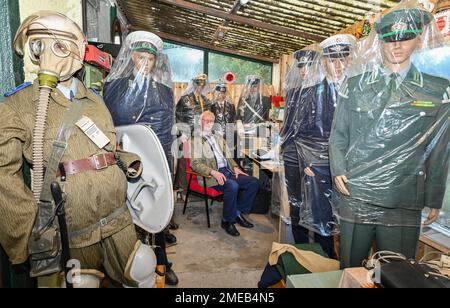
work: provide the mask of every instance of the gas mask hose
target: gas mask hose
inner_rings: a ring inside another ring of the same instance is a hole
[[[39,74],[39,83],[40,87],[39,92],[39,100],[36,113],[34,129],[33,130],[33,143],[32,147],[33,151],[33,177],[32,186],[33,194],[36,200],[39,201],[41,191],[42,191],[44,176],[44,147],[45,127],[51,91],[55,88],[58,80],[56,76],[43,73]]]

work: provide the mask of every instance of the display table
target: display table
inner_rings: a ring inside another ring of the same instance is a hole
[[[339,283],[339,288],[354,288],[371,287],[371,283],[368,280],[368,270],[362,267],[357,267],[359,268],[348,268],[344,270]]]
[[[343,270],[320,273],[315,273],[296,275],[291,275],[287,276],[286,283],[286,288],[367,288],[374,287],[368,281],[368,272],[365,268],[361,267],[359,268],[350,268]]]
[[[343,271],[339,269],[339,271],[326,272],[322,273],[315,273],[296,275],[291,275],[287,276],[286,283],[286,288],[337,288],[339,285]]]

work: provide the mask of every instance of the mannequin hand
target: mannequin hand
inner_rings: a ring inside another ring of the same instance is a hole
[[[425,220],[424,225],[429,225],[435,221],[439,216],[440,212],[440,209],[431,209],[431,210],[428,216],[426,222]]]
[[[217,171],[213,170],[212,172],[211,170],[211,176],[215,178],[221,187],[222,186],[223,186],[227,180],[224,174],[221,173]]]
[[[234,173],[237,179],[239,175],[249,176],[247,175],[249,174],[247,174],[240,169],[239,167],[235,167],[234,169]]]
[[[348,181],[347,177],[344,175],[340,175],[342,176],[336,176],[335,178],[335,182],[336,186],[341,193],[347,196],[350,196],[350,194],[346,186],[346,184]]]
[[[305,174],[311,177],[314,177],[315,175],[315,174],[310,167],[306,167],[304,170]]]

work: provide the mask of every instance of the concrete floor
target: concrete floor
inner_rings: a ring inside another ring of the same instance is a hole
[[[180,202],[175,205],[175,220],[181,227],[173,232],[177,237],[178,243],[175,247],[176,252],[168,255],[169,259],[173,264],[173,268],[180,280],[178,287],[191,288],[255,288],[267,263],[273,240],[277,242],[278,232],[278,220],[267,215],[250,214],[248,219],[256,225],[251,230],[236,226],[241,234],[238,238],[227,234],[220,226],[222,214],[222,203],[215,202],[210,208],[211,228],[207,228],[206,215],[203,201],[192,196],[185,215],[181,214],[183,206]]]

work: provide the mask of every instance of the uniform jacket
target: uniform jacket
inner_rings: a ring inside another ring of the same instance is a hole
[[[36,108],[39,97],[39,86],[36,78],[33,85],[13,94],[0,104],[0,242],[13,264],[21,263],[27,260],[27,244],[34,222],[37,210],[37,205],[31,190],[25,185],[22,175],[22,169],[24,162],[32,163],[32,139]],[[116,164],[105,169],[84,171],[67,177],[64,187],[67,196],[66,205],[66,216],[69,232],[81,230],[96,223],[124,205],[126,197],[127,181],[124,173]],[[78,127],[74,128],[61,162],[83,159],[96,154],[116,151],[116,135],[111,116],[101,98],[78,82],[75,100],[86,102],[82,114],[88,117],[106,134],[111,142],[100,150]],[[44,162],[46,163],[64,114],[71,102],[56,88],[51,92],[44,142]],[[126,212],[104,226],[96,229],[82,237],[71,238],[71,248],[80,248],[92,245],[116,233],[132,223],[130,213]],[[128,163],[139,159],[137,155],[122,152],[120,157]]]
[[[390,208],[421,209],[425,206],[433,208],[441,208],[445,189],[449,156],[449,148],[450,132],[449,128],[450,106],[448,102],[449,94],[449,81],[420,72],[413,65],[397,90],[391,93],[387,88],[385,77],[379,70],[348,79],[348,85],[342,89],[330,141],[331,169],[333,176],[345,175],[349,178],[348,188],[351,195],[348,199],[366,202],[375,205]]]
[[[200,135],[196,134],[191,138],[190,149],[190,163],[192,170],[206,177],[210,176],[211,171],[215,170],[218,171],[218,165],[212,148],[206,139]],[[228,162],[228,167],[232,173],[234,168],[239,166],[231,157],[233,157],[226,144],[225,140],[221,136],[213,135],[217,143],[221,148]],[[212,177],[210,178],[206,178],[206,186],[211,187],[219,185],[217,181]],[[203,185],[203,180],[200,176],[198,179],[200,185]]]
[[[336,88],[328,83],[326,78],[320,83],[310,88],[305,89],[305,91],[302,95],[302,102],[297,113],[298,132],[295,137],[296,142],[299,146],[300,156],[304,166],[325,165],[329,165],[328,145],[331,128],[338,96],[338,92]]]
[[[259,117],[245,104],[242,98],[239,102],[238,107],[238,112],[237,119],[242,121],[244,124],[255,123],[263,123],[269,119],[269,112],[271,108],[271,101],[270,97],[262,96],[258,95],[257,99],[253,102],[250,96],[245,98],[246,102],[255,110]]]
[[[236,112],[234,104],[227,101],[226,100],[223,107],[220,106],[219,102],[216,102],[212,104],[211,108],[211,112],[213,112],[215,116],[215,122],[219,124],[221,127],[223,132],[225,133],[226,131],[226,125],[229,123],[235,123],[236,121]]]
[[[201,95],[203,102],[203,107],[201,103],[196,98],[193,92],[189,94],[182,96],[178,102],[176,106],[176,123],[187,123],[190,127],[192,133],[196,124],[198,126],[198,121],[201,114],[205,111],[211,109],[211,102],[203,95]]]
[[[139,123],[148,123],[156,134],[164,148],[166,154],[169,158],[171,152],[172,138],[171,130],[174,123],[174,98],[172,89],[151,79],[148,86],[144,89],[140,89],[137,84],[133,84],[131,77],[124,77],[105,84],[104,95],[105,102],[112,116],[115,126],[128,125]]]

